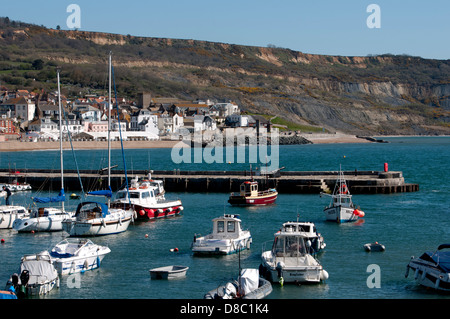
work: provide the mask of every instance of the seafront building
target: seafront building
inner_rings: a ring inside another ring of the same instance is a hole
[[[239,106],[233,102],[215,102],[209,99],[203,100],[185,101],[175,98],[155,98],[146,92],[138,94],[137,101],[130,101],[123,97],[117,100],[118,108],[111,108],[111,139],[119,139],[119,131],[124,140],[141,140],[176,139],[185,134],[203,132],[208,131],[212,133],[227,127],[255,127],[256,123],[265,127],[264,121],[257,120],[254,116],[241,114]],[[59,119],[58,97],[56,92],[31,93],[26,90],[9,91],[4,87],[0,87],[0,134],[3,140],[14,138],[24,138],[35,141],[40,140],[59,140]],[[108,102],[106,97],[93,95],[71,99],[61,95],[61,100],[63,107],[63,138],[67,140],[69,132],[74,140],[103,140],[107,138],[108,124]],[[114,98],[111,104],[116,105]]]

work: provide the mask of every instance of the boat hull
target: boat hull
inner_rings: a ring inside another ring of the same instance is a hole
[[[75,273],[78,273],[99,268],[103,259],[107,253],[107,252],[93,256],[85,256],[65,258],[58,258],[54,260],[54,265],[58,273],[62,275],[67,275]]]
[[[251,196],[231,195],[229,198],[228,202],[233,206],[260,206],[274,204],[277,198],[278,193],[276,192],[275,192],[268,195],[258,196]]]
[[[425,287],[431,288],[439,291],[450,292],[450,273],[446,273],[439,269],[431,262],[423,261],[418,258],[411,260],[407,266],[407,272],[405,276],[406,278],[411,269],[414,273],[414,278],[417,283]]]
[[[328,207],[324,209],[324,212],[326,216],[326,220],[335,222],[340,223],[350,222],[358,220],[358,216],[354,214],[354,208],[350,208],[341,206],[334,206],[332,207]]]
[[[222,240],[216,239],[206,239],[200,238],[195,241],[192,245],[192,250],[195,255],[226,255],[233,254],[246,249],[250,249],[252,241],[252,237],[250,235],[244,238],[234,239],[226,239]]]
[[[63,217],[62,216],[50,217],[42,217],[30,218],[16,219],[13,223],[13,228],[19,232],[51,232],[62,231],[63,227],[62,222],[66,219],[71,217],[68,215]]]
[[[125,204],[121,203],[119,204],[115,204],[113,207],[121,208],[126,210],[131,209],[135,212],[135,216],[136,220],[149,220],[161,218],[166,218],[176,216],[180,214],[183,210],[183,206],[181,205],[181,201],[176,201],[174,202],[168,202],[167,204],[163,204],[156,206],[149,207],[137,204]]]
[[[73,220],[64,222],[63,225],[64,230],[72,237],[77,237],[100,236],[120,233],[126,231],[131,221],[131,217],[120,220],[115,220],[109,221],[102,218],[97,218],[92,220],[82,221],[77,221]]]
[[[182,266],[166,266],[168,267],[163,267],[151,269],[150,272],[151,279],[171,279],[182,278],[186,276],[186,273],[189,268],[190,267]]]
[[[260,269],[260,273],[263,277],[272,282],[295,283],[320,283],[328,278],[328,273],[324,270],[320,264],[312,265],[306,265],[308,264],[299,265],[295,260],[290,266],[289,258],[282,258],[273,257],[271,251],[267,251],[262,254]],[[276,266],[281,263],[286,263],[281,270]]]
[[[29,216],[29,214],[24,207],[4,206],[3,206],[0,212],[0,229],[12,229],[14,221],[16,220],[25,218]],[[22,211],[24,212],[19,212]]]

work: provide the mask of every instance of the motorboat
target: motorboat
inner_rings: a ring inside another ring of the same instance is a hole
[[[117,208],[130,209],[134,211],[136,220],[144,219],[142,220],[170,217],[178,215],[183,211],[183,208],[181,200],[165,200],[165,193],[162,181],[149,178],[147,179],[132,179],[130,187],[119,190],[116,194],[116,199],[111,203],[111,207]]]
[[[155,268],[149,270],[151,278],[152,279],[172,279],[181,278],[186,276],[186,272],[190,268],[186,266],[170,265],[172,266],[167,266]]]
[[[269,295],[272,291],[272,286],[269,281],[259,276],[259,269],[242,269],[238,278],[238,280],[231,281],[210,291],[204,295],[204,299],[262,299]]]
[[[279,282],[280,284],[289,283],[318,283],[329,278],[327,271],[325,271],[319,261],[311,255],[309,246],[304,236],[304,232],[297,227],[292,227],[291,223],[285,223],[281,229],[274,236],[272,247],[269,251],[265,249],[265,242],[263,245],[263,252],[261,256],[260,274],[272,282]]]
[[[240,193],[231,193],[228,202],[233,206],[254,206],[269,205],[275,203],[279,192],[274,188],[268,188],[259,192],[258,187],[258,182],[252,180],[243,182],[240,186]]]
[[[70,238],[66,238],[57,244],[51,249],[50,254],[53,260],[54,265],[58,273],[62,275],[65,275],[82,272],[94,269],[99,268],[104,257],[112,251],[108,247],[95,244],[90,239]]]
[[[433,252],[425,252],[419,257],[411,257],[411,259],[407,266],[405,277],[408,277],[409,271],[410,269],[414,271],[414,278],[420,285],[441,291],[448,292],[450,291],[450,251],[441,251],[450,248],[450,244],[442,244]]]
[[[333,192],[331,195],[326,193],[321,192],[321,196],[326,195],[331,196],[331,201],[329,205],[323,209],[326,216],[326,221],[333,221],[339,223],[349,222],[356,221],[360,217],[364,217],[365,213],[354,205],[347,183],[344,177],[342,170],[340,170],[338,178],[335,184]]]
[[[213,219],[213,232],[205,236],[198,237],[195,234],[191,248],[194,254],[206,254],[225,255],[235,253],[245,249],[250,249],[252,238],[249,230],[243,230],[241,226],[241,220],[238,215],[224,214],[223,216]]]
[[[28,211],[24,206],[10,205],[3,205],[1,206],[0,207],[0,229],[11,229],[13,224],[16,219],[19,219],[24,218],[29,216],[29,212]]]
[[[18,273],[13,274],[7,284],[6,290],[10,290],[13,286],[18,298],[48,294],[54,287],[59,287],[59,277],[57,271],[54,266],[53,261],[48,251],[44,251],[37,254],[26,255],[22,257]]]
[[[63,228],[71,237],[98,236],[120,233],[126,231],[133,218],[133,212],[129,210],[110,208],[104,203],[90,201],[88,202],[83,202],[78,205],[74,217],[67,219],[62,222]]]
[[[295,232],[302,236],[305,242],[307,248],[310,254],[315,254],[321,252],[326,246],[323,236],[319,233],[317,231],[314,223],[310,222],[298,221],[289,221],[283,224],[281,229],[286,231]]]
[[[66,212],[59,208],[53,207],[36,207],[31,210],[28,216],[23,216],[25,217],[15,219],[12,226],[13,229],[19,232],[47,232],[62,231],[63,229],[62,224],[64,220],[72,218],[73,214],[72,212]]]

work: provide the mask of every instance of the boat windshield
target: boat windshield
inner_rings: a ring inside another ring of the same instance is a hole
[[[277,236],[274,241],[272,250],[275,256],[280,257],[285,257],[292,256],[301,255],[306,253],[305,245],[302,237],[296,236]]]
[[[127,192],[125,191],[121,191],[116,194],[116,199],[126,199],[127,197]],[[130,192],[129,195],[130,193],[130,198],[134,198],[138,199],[139,197],[139,193],[137,192]]]

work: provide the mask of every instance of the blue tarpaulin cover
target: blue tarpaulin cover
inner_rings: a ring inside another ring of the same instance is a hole
[[[113,197],[112,196],[112,191],[110,187],[108,188],[110,189],[104,190],[94,191],[88,192],[88,195],[99,196],[105,196],[109,198]]]
[[[65,196],[64,189],[61,189],[60,193],[56,196],[50,197],[34,197],[33,200],[34,202],[41,203],[57,202],[61,202],[65,201]]]

